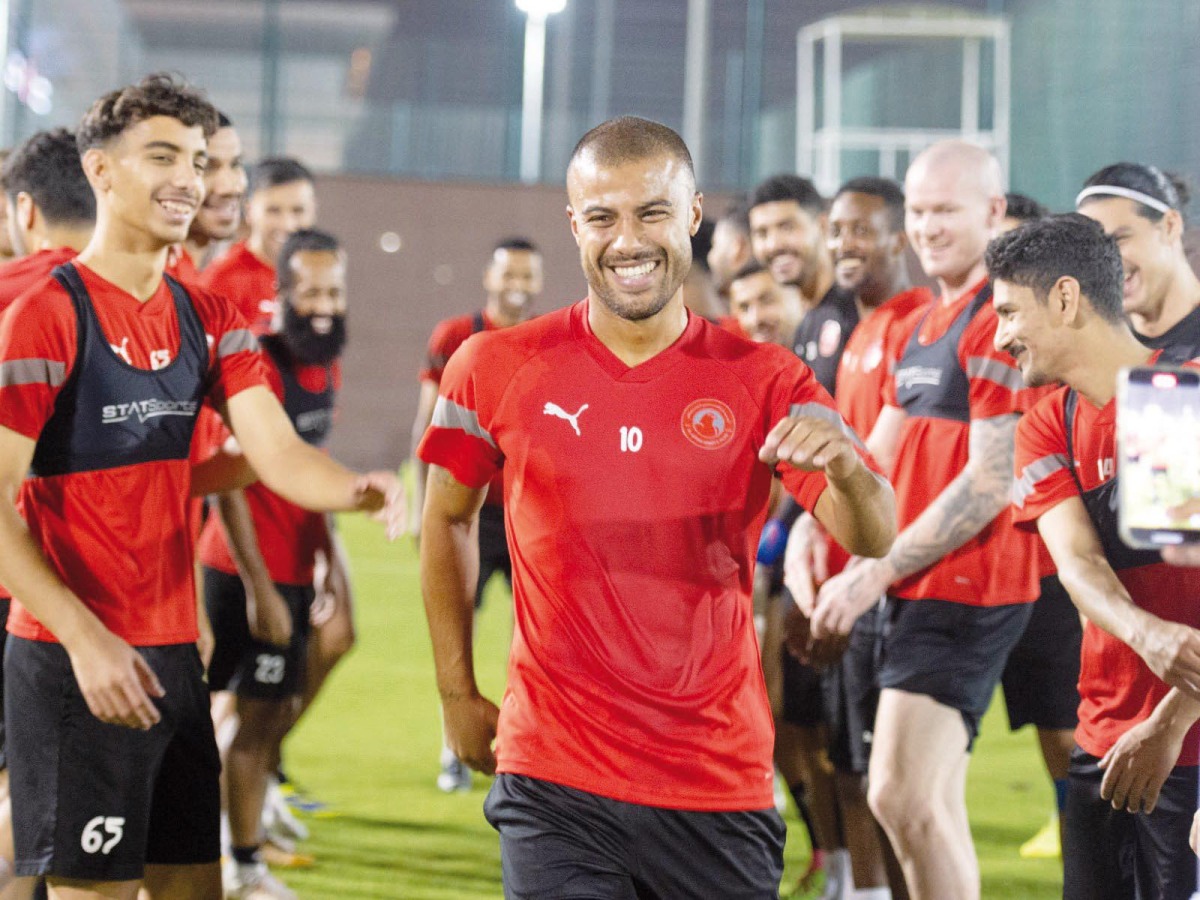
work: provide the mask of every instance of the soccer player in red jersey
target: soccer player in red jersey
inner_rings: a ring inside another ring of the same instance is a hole
[[[569,216],[589,288],[585,301],[515,327],[471,337],[447,365],[432,425],[418,452],[431,465],[422,539],[422,578],[449,743],[468,765],[498,773],[484,811],[500,832],[506,892],[532,898],[573,896],[776,897],[781,870],[782,824],[772,805],[771,717],[760,672],[750,596],[755,551],[773,473],[847,545],[874,555],[887,551],[893,529],[891,493],[806,367],[782,347],[748,342],[686,312],[680,290],[701,208],[688,151],[675,131],[642,119],[624,117],[601,124],[579,141],[568,168]],[[469,649],[476,554],[471,532],[488,483],[503,462],[507,524],[514,551],[515,632],[502,710],[478,693]]]
[[[1033,222],[997,239],[988,248],[987,263],[995,283],[994,306],[999,318],[994,345],[1015,357],[1027,384],[1065,384],[1036,404],[1017,427],[1013,503],[1017,522],[1039,531],[1076,606],[1087,619],[1081,664],[1079,724],[1070,764],[1064,840],[1064,897],[1068,900],[1148,897],[1187,900],[1197,888],[1196,861],[1186,847],[1197,796],[1197,764],[1200,759],[1200,692],[1194,653],[1200,646],[1200,581],[1191,572],[1166,565],[1155,552],[1132,550],[1120,540],[1114,501],[1117,487],[1115,397],[1119,369],[1158,362],[1163,354],[1137,341],[1123,310],[1123,271],[1119,244],[1085,216],[1070,214]]]
[[[60,128],[35,134],[7,156],[2,174],[10,235],[17,259],[0,266],[0,313],[24,292],[46,278],[54,267],[73,258],[90,240],[95,220],[95,199],[82,168],[74,134],[67,129]]]
[[[203,269],[219,245],[235,236],[241,223],[242,207],[248,185],[240,136],[229,117],[220,112],[218,129],[208,141],[207,149],[208,157],[204,175],[205,187],[205,199],[192,222],[187,239],[182,246],[183,255],[189,260],[193,269]]]
[[[1200,282],[1190,264],[1183,246],[1184,223],[1183,212],[1189,201],[1189,192],[1182,180],[1151,165],[1124,162],[1105,167],[1091,176],[1076,199],[1076,210],[1100,222],[1106,232],[1118,240],[1124,268],[1124,308],[1133,323],[1135,336],[1150,348],[1163,350],[1163,363],[1176,363],[1200,357]]]
[[[1009,651],[1021,635],[1037,595],[1036,538],[1013,528],[1009,506],[1013,433],[1020,415],[1031,400],[1011,359],[991,346],[996,324],[982,254],[1005,213],[999,163],[981,148],[961,141],[942,141],[922,152],[906,173],[906,233],[927,274],[937,279],[941,295],[922,314],[897,363],[888,406],[880,413],[876,430],[900,423],[893,475],[901,531],[890,553],[882,559],[856,561],[821,587],[813,620],[813,634],[848,633],[856,619],[887,593],[895,596],[880,674],[881,691],[869,769],[869,801],[903,864],[908,889],[917,897],[977,898],[981,887],[964,797],[971,746]]]
[[[752,253],[759,262],[768,267],[778,282],[796,287],[800,291],[806,312],[819,304],[833,285],[832,269],[824,248],[826,220],[824,200],[808,178],[786,174],[768,178],[756,187],[748,203]]]
[[[276,281],[275,262],[288,235],[301,228],[311,228],[315,224],[317,211],[314,182],[310,171],[295,159],[274,156],[258,162],[251,169],[246,217],[249,233],[247,240],[233,244],[225,254],[208,265],[199,276],[201,286],[233,302],[258,335],[268,332],[276,312]]]
[[[216,112],[200,95],[160,74],[99,98],[76,132],[84,170],[97,198],[97,227],[79,257],[19,299],[0,322],[0,484],[8,501],[0,505],[0,578],[15,594],[5,663],[8,749],[12,777],[18,876],[46,876],[54,895],[135,897],[142,882],[151,897],[220,898],[218,762],[196,638],[192,537],[185,511],[191,476],[187,460],[192,422],[204,396],[215,398],[252,465],[277,492],[311,509],[381,509],[394,530],[403,492],[388,472],[356,476],[299,439],[265,382],[254,339],[237,312],[219,298],[162,277],[167,249],[183,239],[202,196],[206,138],[216,128]]]
[[[326,560],[326,581],[347,580],[326,516],[298,508],[260,483],[220,497],[222,516],[209,518],[199,542],[198,555],[203,566],[206,601],[218,641],[208,675],[210,691],[234,691],[237,701],[232,737],[223,753],[226,801],[232,841],[225,881],[227,896],[295,897],[268,873],[260,852],[263,841],[261,824],[268,777],[274,772],[281,742],[297,717],[300,698],[305,690],[310,616],[316,595],[313,579],[319,557]],[[340,375],[339,359],[345,340],[345,257],[332,234],[302,229],[287,238],[279,261],[281,322],[260,342],[271,383],[299,435],[314,446],[322,446],[330,433]],[[340,594],[323,586],[322,595]],[[245,515],[250,531],[240,530]]]
[[[432,421],[442,375],[449,360],[465,340],[475,333],[509,327],[527,319],[543,289],[543,265],[541,253],[533,242],[524,237],[508,237],[496,243],[483,275],[484,307],[477,312],[443,320],[434,328],[428,343],[426,362],[419,374],[420,387],[417,410],[411,432],[411,447],[415,478],[414,500],[410,515],[409,532],[419,539],[427,468],[416,452],[421,440]],[[504,525],[502,474],[496,473],[480,513],[478,539],[480,564],[474,595],[475,609],[482,605],[485,587],[495,574],[502,574],[511,586],[512,566]],[[443,792],[466,791],[471,787],[471,771],[458,760],[447,746],[443,745],[437,784]]]
[[[906,263],[907,242],[904,232],[904,193],[898,184],[888,179],[864,177],[846,182],[835,195],[828,213],[828,247],[838,288],[854,300],[859,320],[840,355],[836,399],[840,412],[857,434],[870,435],[885,402],[885,388],[912,324],[912,316],[932,300],[927,288],[911,288]],[[866,777],[879,690],[876,651],[887,609],[882,603],[856,621],[844,655],[823,672],[830,740],[829,757],[834,766],[843,833],[852,864],[853,886],[859,890],[882,889],[891,881],[893,898],[905,897],[903,877],[893,857],[887,859],[894,869],[889,879],[877,824],[867,804]],[[816,587],[843,568],[849,557],[835,544],[831,545],[810,514],[805,513],[795,522],[786,550],[785,583],[804,615],[812,617]]]

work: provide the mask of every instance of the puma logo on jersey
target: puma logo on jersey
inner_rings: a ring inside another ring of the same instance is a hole
[[[572,414],[567,413],[563,408],[552,402],[547,402],[542,410],[544,414],[563,419],[569,422],[577,436],[581,436],[581,432],[578,424],[578,418],[585,410],[589,408],[589,404],[583,404],[576,413]]]
[[[122,338],[120,345],[110,344],[110,347],[114,354],[123,359],[131,367],[133,363],[128,351],[129,338],[127,336]]]

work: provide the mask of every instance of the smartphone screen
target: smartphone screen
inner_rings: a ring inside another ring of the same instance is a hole
[[[1119,521],[1121,538],[1132,547],[1149,548],[1200,541],[1200,370],[1140,367],[1122,371],[1119,384],[1117,417],[1119,493]]]

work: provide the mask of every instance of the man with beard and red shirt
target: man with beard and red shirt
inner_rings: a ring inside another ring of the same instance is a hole
[[[426,365],[419,371],[420,393],[411,433],[411,447],[415,478],[414,502],[410,515],[410,533],[419,538],[427,469],[416,453],[421,439],[431,423],[442,375],[449,360],[465,340],[475,333],[511,327],[528,318],[543,288],[543,269],[541,253],[533,242],[523,236],[501,239],[494,247],[483,277],[485,300],[483,308],[475,313],[442,320],[434,329],[428,343]],[[502,474],[496,474],[480,513],[478,540],[480,564],[474,595],[476,610],[482,605],[485,587],[494,575],[501,573],[511,586],[512,566],[504,525]],[[471,772],[443,745],[437,784],[443,792],[470,790]]]
[[[884,406],[888,380],[913,324],[912,316],[932,300],[927,288],[911,288],[906,263],[907,242],[904,232],[904,194],[897,182],[866,176],[846,182],[835,195],[828,212],[828,247],[838,288],[854,300],[858,320],[840,355],[835,401],[845,420],[860,435],[870,435]],[[878,827],[867,803],[866,778],[879,691],[877,654],[886,612],[882,603],[856,621],[843,657],[823,670],[823,679],[830,734],[830,759],[834,767],[843,832],[850,855],[853,885],[865,897],[890,882],[896,900],[905,896],[903,878],[890,856],[893,872],[886,872]],[[816,587],[841,571],[850,557],[827,537],[807,512],[793,525],[785,557],[785,583],[804,617],[812,617]]]
[[[344,577],[344,569],[334,563],[334,542],[326,516],[300,509],[260,483],[247,487],[237,498],[221,495],[223,523],[211,516],[199,541],[198,556],[203,565],[206,602],[217,640],[209,675],[210,690],[236,693],[236,723],[224,756],[226,801],[231,837],[225,881],[226,896],[295,896],[268,874],[260,855],[262,813],[269,775],[274,771],[282,739],[293,724],[305,684],[304,675],[317,560],[324,556],[331,577]],[[330,432],[340,375],[339,359],[345,338],[345,258],[335,237],[321,231],[299,230],[287,238],[279,259],[279,312],[275,330],[260,341],[270,381],[299,435],[313,446],[323,446]],[[230,521],[248,513],[251,534],[235,541],[225,535]],[[225,508],[233,501],[246,510]]]
[[[497,775],[485,812],[499,834],[506,892],[522,897],[775,897],[781,873],[783,829],[772,804],[771,717],[760,672],[750,596],[755,549],[775,472],[840,538],[871,553],[884,553],[894,529],[890,493],[806,366],[781,347],[747,342],[686,311],[680,291],[702,212],[689,152],[677,134],[660,124],[624,116],[600,125],[578,142],[568,167],[569,218],[589,287],[586,300],[524,324],[470,337],[447,365],[433,422],[418,451],[431,466],[422,535],[422,581],[449,744],[466,763]],[[488,483],[502,465],[513,545],[515,628],[506,694],[501,709],[478,693],[470,651],[473,577],[477,561],[472,529]]]
[[[1014,356],[1028,385],[1063,385],[1035,405],[1017,427],[1013,505],[1016,522],[1042,535],[1070,597],[1086,619],[1079,684],[1079,722],[1070,763],[1063,850],[1065,900],[1154,898],[1188,900],[1197,888],[1196,860],[1186,847],[1196,804],[1200,743],[1197,651],[1200,647],[1200,578],[1164,563],[1156,552],[1130,549],[1119,536],[1115,499],[1120,472],[1116,449],[1116,391],[1120,369],[1160,363],[1164,351],[1145,347],[1130,328],[1123,302],[1123,271],[1119,244],[1085,216],[1070,213],[1027,224],[995,240],[987,250],[987,266],[995,281],[996,347]]]
[[[978,898],[980,889],[978,865],[968,823],[964,791],[971,747],[1008,654],[1024,629],[1038,591],[1036,538],[1013,527],[1009,505],[1013,436],[1019,416],[1032,400],[1010,358],[991,346],[996,326],[982,254],[1005,213],[999,165],[985,150],[962,141],[942,141],[920,153],[906,174],[906,233],[927,275],[938,279],[940,296],[924,309],[897,363],[887,409],[880,413],[877,430],[888,415],[901,421],[893,473],[901,531],[891,551],[881,560],[855,560],[820,588],[812,624],[814,635],[848,634],[857,618],[888,593],[893,599],[879,678],[881,690],[869,767],[869,802],[900,858],[909,891],[920,897]]]
[[[379,509],[394,529],[403,494],[391,473],[354,474],[300,441],[276,398],[267,390],[253,337],[236,311],[221,299],[162,276],[168,248],[183,239],[202,196],[206,140],[216,127],[216,112],[195,90],[158,74],[99,98],[77,129],[82,164],[97,201],[97,229],[78,258],[20,297],[0,322],[0,516],[0,577],[14,595],[5,660],[6,738],[12,776],[17,875],[46,876],[53,896],[62,888],[76,896],[133,896],[143,885],[151,897],[211,899],[220,896],[218,759],[198,652],[191,538],[186,509],[192,478],[187,460],[194,416],[203,398],[211,396],[225,413],[250,462],[276,490],[311,509]]]
[[[199,285],[233,302],[258,335],[270,330],[276,307],[276,281],[275,262],[288,235],[301,228],[311,228],[315,224],[317,207],[313,177],[307,168],[297,160],[284,157],[273,157],[257,162],[250,171],[246,220],[250,233],[245,241],[236,243],[223,255],[209,264],[200,275]]]

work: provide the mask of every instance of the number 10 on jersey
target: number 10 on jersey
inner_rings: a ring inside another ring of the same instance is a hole
[[[627,452],[636,453],[641,450],[643,442],[643,434],[640,428],[633,426],[621,426],[620,430],[621,452]]]

